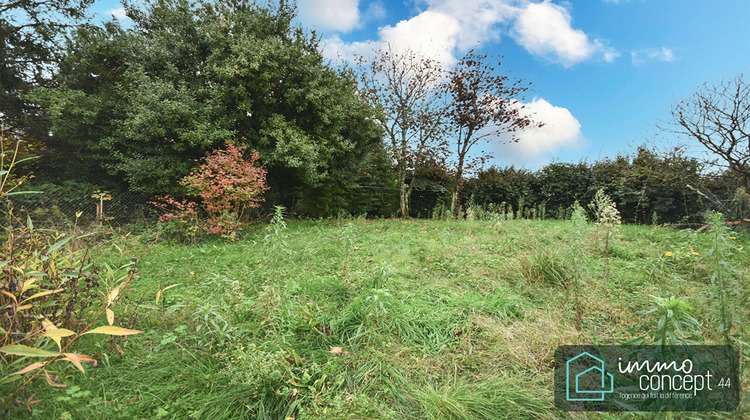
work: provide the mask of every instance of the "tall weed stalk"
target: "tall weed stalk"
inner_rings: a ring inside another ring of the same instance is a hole
[[[712,273],[710,278],[719,306],[719,326],[718,331],[726,345],[732,345],[732,339],[730,335],[733,323],[732,311],[727,296],[730,291],[732,277],[738,272],[731,263],[736,250],[731,238],[731,233],[724,223],[723,214],[715,212],[707,212],[706,219],[710,228],[709,234],[711,246],[709,254]],[[733,290],[739,295],[739,290]]]
[[[575,202],[573,208],[570,224],[569,244],[573,254],[573,266],[571,274],[572,280],[572,292],[576,310],[575,323],[577,331],[582,331],[582,319],[585,310],[580,297],[580,288],[579,284],[582,273],[581,266],[583,261],[585,236],[588,229],[588,221],[584,209],[580,206],[578,202]]]

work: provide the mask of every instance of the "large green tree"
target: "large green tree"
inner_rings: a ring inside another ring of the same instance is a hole
[[[46,123],[38,118],[40,113],[38,106],[28,99],[30,89],[47,84],[59,56],[59,44],[63,35],[69,26],[84,17],[84,13],[93,0],[0,0],[0,115],[6,134],[11,133],[26,140],[26,146],[36,138],[46,135]]]
[[[73,33],[54,88],[40,89],[36,98],[45,104],[52,124],[51,146],[70,161],[76,161],[80,174],[101,179],[102,173],[133,191],[151,194],[180,192],[178,182],[205,153],[231,139],[258,151],[268,168],[270,191],[296,193],[332,182],[351,183],[357,176],[342,176],[339,171],[366,171],[368,162],[381,151],[379,127],[370,120],[373,110],[356,96],[353,76],[328,66],[319,51],[316,36],[292,24],[296,9],[283,3],[274,7],[236,0],[215,1],[157,0],[140,7],[126,6],[133,27],[125,29],[114,20],[102,28],[87,26]]]

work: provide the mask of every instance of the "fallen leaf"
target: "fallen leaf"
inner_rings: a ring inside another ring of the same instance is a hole
[[[49,373],[45,371],[45,375],[47,383],[53,387],[58,388],[65,388],[68,386],[64,384],[59,382],[59,378],[58,375],[54,374],[49,374]]]
[[[297,366],[301,366],[304,364],[305,360],[305,358],[300,358],[299,360],[299,364],[297,364],[293,358],[286,358],[287,361],[292,365]]]
[[[331,346],[329,352],[336,355],[340,355],[343,353],[343,349],[340,347],[335,347]]]

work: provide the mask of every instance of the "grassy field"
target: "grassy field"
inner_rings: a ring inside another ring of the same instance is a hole
[[[378,418],[401,419],[573,418],[554,408],[552,391],[553,351],[561,344],[619,344],[640,336],[653,343],[658,312],[643,314],[657,305],[654,297],[675,297],[688,304],[700,327],[682,334],[700,343],[722,343],[716,288],[710,283],[712,235],[659,227],[623,225],[611,247],[606,281],[604,245],[592,223],[580,237],[571,232],[571,222],[522,220],[461,222],[418,220],[291,221],[287,226],[254,225],[238,243],[210,242],[192,245],[167,244],[145,245],[153,235],[123,235],[96,249],[98,261],[118,265],[140,254],[139,275],[125,301],[114,308],[125,325],[145,333],[109,342],[99,340],[81,341],[102,362],[85,375],[65,365],[59,376],[70,387],[55,390],[40,382],[32,388],[45,396],[32,415],[44,418],[227,418]],[[748,357],[748,273],[750,265],[746,233],[724,238],[735,253],[728,262],[739,271],[729,276],[733,336],[741,346],[743,366]],[[629,416],[579,412],[574,418],[623,418]],[[747,389],[749,374],[742,372],[743,386]]]

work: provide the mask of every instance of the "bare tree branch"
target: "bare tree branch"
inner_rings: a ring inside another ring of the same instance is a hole
[[[672,107],[671,114],[671,125],[663,129],[669,132],[687,136],[696,140],[710,152],[718,157],[712,164],[719,164],[722,160],[728,169],[743,175],[747,183],[750,179],[750,85],[744,79],[743,74],[732,79],[713,85],[706,84],[689,98]]]

